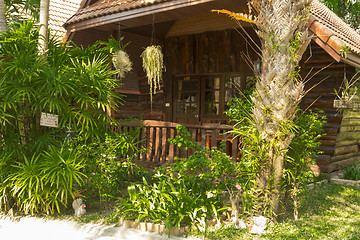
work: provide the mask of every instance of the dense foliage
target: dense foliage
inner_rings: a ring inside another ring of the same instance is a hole
[[[137,146],[138,142],[137,139],[140,129],[136,130],[138,131],[123,133],[118,133],[114,132],[105,134],[105,139],[100,141],[95,141],[87,143],[79,137],[74,141],[73,145],[78,147],[81,152],[81,156],[85,161],[85,165],[83,171],[88,177],[83,184],[83,192],[88,198],[93,199],[106,207],[110,201],[112,201],[121,195],[121,189],[126,189],[127,185],[140,179],[147,174],[145,170],[133,163],[134,158],[142,151]]]
[[[234,191],[237,182],[236,165],[225,153],[215,149],[210,150],[202,147],[194,140],[184,127],[179,125],[176,130],[181,134],[173,139],[168,140],[180,147],[194,150],[194,154],[188,158],[182,159],[177,159],[177,162],[169,166],[169,168],[161,168],[157,169],[156,174],[151,178],[144,178],[142,184],[136,184],[128,186],[128,193],[129,197],[124,198],[121,204],[121,214],[128,218],[136,219],[138,221],[152,221],[156,223],[164,223],[169,231],[174,227],[178,227],[182,224],[192,225],[203,231],[206,229],[208,221],[214,217],[219,221],[221,211],[226,209],[222,203],[226,194],[226,190]]]
[[[262,212],[271,217],[273,213],[270,207],[271,203],[265,202],[266,196],[257,192],[257,180],[258,174],[261,170],[261,166],[268,153],[266,142],[262,140],[258,131],[254,126],[251,111],[253,104],[250,97],[252,93],[251,90],[245,92],[242,98],[234,99],[230,103],[230,109],[226,112],[232,121],[236,123],[233,132],[236,135],[240,136],[241,140],[240,148],[241,154],[241,161],[238,167],[244,179],[248,179],[243,187],[243,201],[244,211],[253,215]],[[291,196],[295,219],[297,218],[301,194],[305,186],[313,177],[313,173],[310,168],[310,164],[314,164],[315,155],[319,153],[318,148],[320,144],[319,138],[322,136],[322,127],[325,122],[325,117],[318,113],[310,111],[306,112],[300,112],[294,120],[295,124],[292,130],[294,134],[293,140],[286,154],[284,167],[282,189],[287,195]]]
[[[60,205],[66,205],[69,197],[73,195],[74,191],[73,187],[82,183],[85,176],[82,171],[84,156],[82,149],[71,143],[71,135],[80,136],[84,142],[105,141],[104,133],[108,131],[108,123],[117,123],[105,113],[109,107],[116,109],[122,97],[113,90],[119,85],[118,80],[111,77],[118,72],[110,70],[109,63],[108,45],[99,43],[84,49],[60,43],[52,37],[49,42],[49,48],[45,57],[38,54],[38,30],[30,20],[19,24],[14,25],[6,32],[0,34],[0,140],[0,173],[1,181],[0,186],[1,192],[0,201],[2,209],[17,208],[25,212],[47,212],[60,211]],[[40,125],[41,112],[58,115],[58,127],[46,127]]]

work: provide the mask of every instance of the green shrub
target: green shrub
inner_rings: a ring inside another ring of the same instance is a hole
[[[237,182],[236,175],[236,165],[229,156],[215,149],[210,150],[202,147],[195,142],[187,131],[183,126],[178,126],[176,130],[180,133],[175,139],[169,139],[169,141],[187,149],[192,148],[195,152],[190,157],[183,159],[177,159],[176,163],[172,164],[168,167],[163,167],[158,169],[156,174],[152,178],[144,179],[142,183],[128,186],[128,197],[123,198],[121,206],[121,214],[128,218],[136,219],[138,221],[146,221],[163,222],[169,231],[174,227],[178,227],[182,224],[192,225],[205,232],[207,221],[214,217],[219,219],[219,212],[228,208],[223,206],[222,201],[224,191],[228,189],[234,189]]]
[[[14,164],[12,173],[9,175],[2,186],[2,192],[7,191],[13,198],[16,202],[20,211],[27,213],[43,212],[52,213],[56,210],[60,213],[60,205],[66,206],[69,196],[73,196],[73,188],[74,184],[81,184],[85,175],[80,171],[83,168],[81,160],[79,160],[79,153],[77,149],[70,149],[65,146],[59,149],[52,147],[49,152],[38,155],[33,155],[29,160],[25,155],[23,161]]]
[[[103,43],[97,43],[87,49],[82,49],[67,43],[61,43],[54,38],[50,38],[46,56],[40,55],[37,48],[39,34],[34,22],[30,20],[20,24],[10,25],[8,31],[0,33],[0,129],[0,167],[1,187],[0,205],[3,210],[18,206],[23,212],[50,212],[59,211],[61,205],[65,205],[68,197],[73,195],[73,185],[80,184],[83,174],[79,172],[82,167],[81,158],[76,147],[70,150],[64,142],[69,140],[66,132],[71,131],[76,136],[81,136],[84,142],[105,141],[104,133],[108,131],[109,123],[116,125],[116,121],[108,116],[106,112],[108,108],[117,109],[122,100],[122,96],[113,90],[120,85],[119,81],[113,77],[118,71],[112,71],[109,65],[111,56],[108,50],[109,46]],[[58,115],[58,128],[45,127],[40,125],[40,117],[42,112]],[[43,164],[49,164],[48,168]]]
[[[344,169],[343,171],[344,179],[359,181],[360,179],[360,165],[358,161],[357,163],[349,167]]]
[[[79,138],[77,138],[73,144],[77,146],[81,151],[81,155],[85,162],[84,173],[89,177],[85,182],[84,189],[85,187],[85,194],[89,197],[98,197],[100,200],[100,205],[104,201],[111,200],[119,196],[122,189],[125,189],[130,182],[141,181],[142,176],[146,174],[145,170],[136,164],[132,162],[142,150],[137,147],[139,142],[137,140],[138,133],[140,129],[137,129],[136,131],[124,133],[108,133],[103,141],[100,140],[89,143],[87,143]]]
[[[241,138],[240,149],[241,161],[238,165],[240,179],[246,179],[243,188],[243,193],[242,197],[244,213],[252,215],[256,214],[261,211],[272,218],[271,202],[266,202],[267,197],[264,194],[260,195],[257,192],[259,180],[256,178],[261,170],[268,153],[268,143],[262,139],[257,130],[256,125],[253,121],[251,113],[253,105],[251,99],[251,93],[247,92],[242,98],[233,99],[229,104],[229,109],[226,113],[235,124],[234,128],[232,132]],[[291,196],[294,213],[296,219],[300,205],[300,197],[305,185],[313,178],[313,174],[308,164],[313,164],[316,154],[319,154],[318,148],[320,144],[319,138],[322,136],[322,129],[325,119],[320,112],[316,113],[312,111],[303,112],[299,109],[300,114],[297,115],[294,121],[294,125],[291,132],[295,135],[286,154],[284,166],[284,173],[282,187],[282,191]]]

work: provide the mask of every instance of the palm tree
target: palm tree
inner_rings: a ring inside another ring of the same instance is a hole
[[[258,75],[259,80],[256,85],[256,89],[252,100],[254,104],[253,113],[256,127],[261,137],[267,144],[267,157],[262,164],[256,180],[263,195],[266,195],[265,191],[270,191],[270,199],[273,211],[277,216],[278,213],[281,189],[281,181],[283,174],[284,158],[287,150],[294,136],[291,130],[293,125],[293,120],[296,114],[296,109],[304,94],[304,83],[299,79],[298,70],[298,64],[303,54],[311,40],[307,32],[305,24],[309,15],[309,6],[312,0],[251,0],[252,10],[255,11],[257,16],[255,21],[258,29],[257,33],[261,40],[262,44],[262,72]]]
[[[0,0],[0,31],[2,32],[7,30],[6,22],[5,13],[5,5],[4,0]]]
[[[47,49],[48,27],[49,10],[49,6],[50,0],[41,0],[40,7],[40,25],[39,36],[40,34],[39,43],[39,52],[42,54],[46,54]]]

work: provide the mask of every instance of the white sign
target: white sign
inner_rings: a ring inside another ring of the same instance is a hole
[[[49,113],[45,113],[43,111],[41,116],[40,123],[41,126],[54,127],[58,127],[58,115],[54,115]]]

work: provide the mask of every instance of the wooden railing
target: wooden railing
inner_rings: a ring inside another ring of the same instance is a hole
[[[146,165],[161,165],[174,162],[176,157],[185,158],[192,154],[192,150],[185,150],[177,147],[175,144],[169,143],[168,139],[173,138],[178,135],[176,128],[177,123],[147,120],[144,121],[122,122],[120,128],[116,129],[116,131],[123,132],[138,131],[138,135],[137,139],[138,143],[138,148],[146,150],[138,154],[137,161]],[[192,137],[195,140],[204,147],[210,148],[219,147],[221,141],[225,141],[225,150],[227,154],[231,156],[235,162],[238,158],[238,138],[233,138],[228,132],[233,128],[217,124],[210,124],[196,125],[182,124],[188,130]]]

